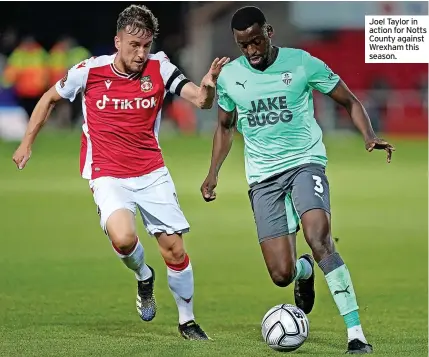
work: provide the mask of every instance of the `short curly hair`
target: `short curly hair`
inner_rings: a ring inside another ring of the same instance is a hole
[[[267,25],[266,19],[264,14],[258,7],[252,6],[247,6],[239,9],[235,12],[231,20],[231,29],[241,31],[245,30],[250,27],[256,23],[262,28]]]
[[[117,22],[117,32],[123,30],[127,31],[127,33],[135,35],[140,31],[147,32],[155,38],[158,34],[159,27],[157,18],[153,14],[146,6],[142,5],[131,5],[122,11],[119,15]]]

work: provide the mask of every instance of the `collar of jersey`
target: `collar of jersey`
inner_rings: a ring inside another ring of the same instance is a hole
[[[273,47],[278,47],[278,51],[277,56],[272,64],[265,69],[264,71],[258,70],[252,67],[246,57],[244,55],[243,58],[244,60],[248,69],[255,73],[261,74],[266,73],[267,73],[269,69],[270,69],[276,64],[279,59],[280,55],[280,47],[274,46]]]
[[[115,60],[117,54],[114,55],[113,60],[110,65],[112,72],[118,76],[122,78],[133,79],[137,78],[141,73],[139,73],[127,74],[118,70],[114,64],[114,60]]]

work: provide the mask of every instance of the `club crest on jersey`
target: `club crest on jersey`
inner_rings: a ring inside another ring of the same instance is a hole
[[[68,72],[67,72],[64,77],[60,80],[60,87],[63,88],[65,87],[65,82],[67,81],[68,77]]]
[[[153,84],[151,80],[150,76],[145,76],[140,79],[141,84],[141,90],[144,92],[148,92],[152,90],[153,86]]]
[[[327,64],[324,64],[324,66],[326,70],[328,73],[328,80],[332,80],[332,79],[334,75],[333,71],[331,70]]]
[[[287,85],[289,85],[291,83],[292,79],[292,73],[288,71],[289,72],[286,72],[282,73],[282,81]]]

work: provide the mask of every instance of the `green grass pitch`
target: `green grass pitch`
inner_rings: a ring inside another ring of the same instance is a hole
[[[0,144],[0,356],[163,356],[274,356],[279,353],[269,349],[262,340],[260,332],[261,318],[268,309],[279,303],[293,303],[293,288],[277,288],[271,283],[258,246],[253,218],[248,200],[242,156],[243,141],[238,137],[220,175],[217,201],[207,204],[200,198],[199,187],[208,169],[212,138],[176,137],[161,136],[161,145],[176,186],[181,206],[191,224],[191,232],[186,237],[186,245],[193,264],[196,284],[195,309],[197,320],[215,341],[207,343],[195,343],[183,340],[178,336],[176,306],[167,286],[165,266],[158,252],[156,242],[147,236],[140,221],[139,230],[149,263],[157,270],[156,295],[159,308],[157,316],[150,324],[140,321],[135,309],[135,277],[117,259],[100,227],[90,190],[78,171],[79,136],[75,134],[44,133],[35,144],[32,158],[24,171],[17,171],[10,158],[17,144]],[[359,137],[327,137],[326,144],[330,160],[327,171],[331,187],[333,235],[339,238],[337,248],[350,269],[360,307],[361,320],[368,339],[374,345],[375,355],[427,356],[428,268],[427,141],[392,139],[397,148],[390,165],[386,164],[384,152],[366,153]],[[310,332],[308,340],[295,354],[301,356],[342,356],[346,348],[346,331],[320,270],[317,268],[315,308],[309,316]],[[298,234],[299,254],[308,250],[303,237]]]

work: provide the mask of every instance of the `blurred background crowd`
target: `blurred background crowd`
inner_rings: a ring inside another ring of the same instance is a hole
[[[275,29],[274,45],[302,48],[326,62],[347,84],[364,103],[377,131],[392,134],[407,134],[427,136],[428,114],[428,64],[365,64],[364,15],[428,15],[428,3],[415,1],[399,2],[298,2],[144,2],[160,20],[160,33],[152,52],[163,50],[169,57],[189,78],[197,83],[206,72],[212,60],[217,56],[229,56],[233,59],[240,55],[232,37],[230,27],[231,16],[237,8],[247,5],[259,6]],[[30,115],[37,101],[45,91],[64,75],[70,67],[88,57],[114,53],[113,38],[115,34],[117,16],[130,2],[1,2],[0,7],[0,138],[14,140],[20,138]],[[163,113],[163,126],[175,132],[190,133],[211,132],[216,122],[216,107],[209,111],[197,110],[180,99],[168,95]],[[353,129],[347,114],[332,101],[316,92],[315,97],[316,115],[324,131],[340,131]],[[81,104],[78,99],[74,104],[64,101],[55,108],[48,126],[71,130],[78,129],[82,121]]]

